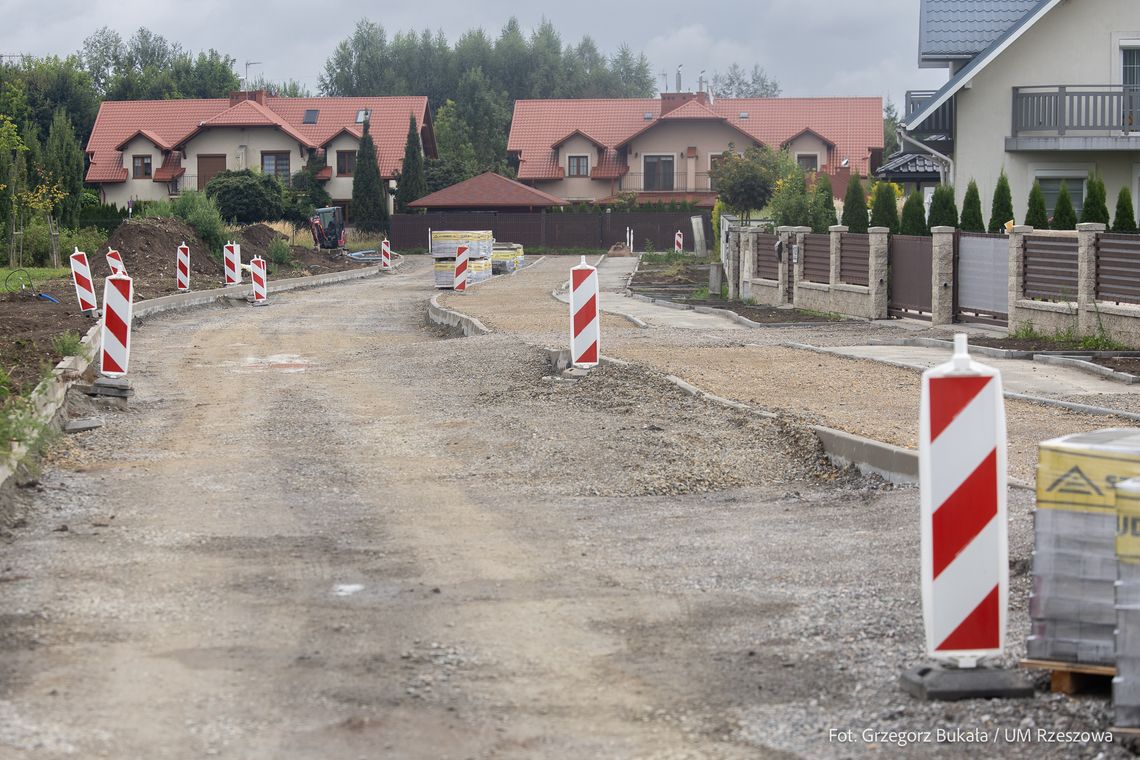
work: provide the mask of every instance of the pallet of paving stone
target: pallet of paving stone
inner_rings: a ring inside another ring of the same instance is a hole
[[[1052,692],[1070,695],[1107,689],[1116,673],[1116,667],[1105,665],[1077,664],[1068,662],[1030,659],[1022,659],[1019,664],[1022,668],[1034,670],[1044,670],[1050,672],[1050,686]]]

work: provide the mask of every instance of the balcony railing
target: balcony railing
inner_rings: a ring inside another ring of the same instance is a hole
[[[708,173],[696,173],[691,183],[687,174],[683,173],[665,174],[628,173],[620,179],[620,190],[627,192],[710,192],[715,191],[714,183]]]
[[[950,98],[932,114],[914,129],[910,131],[912,135],[920,137],[934,137],[946,139],[952,138],[954,132],[955,110],[955,98]],[[905,102],[905,119],[909,120],[914,115],[935,95],[935,91],[907,91]]]
[[[1026,133],[1063,136],[1070,132],[1096,132],[1127,135],[1140,131],[1140,87],[1116,85],[1062,85],[1054,86],[1014,87],[1012,95],[1012,137]]]

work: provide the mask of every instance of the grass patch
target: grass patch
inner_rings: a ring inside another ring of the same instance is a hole
[[[707,300],[709,297],[709,290],[707,286],[694,290],[690,296],[691,299],[703,300]]]
[[[70,277],[70,268],[32,267],[20,269],[12,269],[0,266],[0,292],[14,292],[29,284],[29,278],[33,287],[45,281]]]
[[[1010,337],[1021,340],[1038,340],[1047,339],[1047,336],[1037,330],[1030,319],[1019,324],[1014,331],[1010,332]]]
[[[1130,350],[1130,346],[1102,334],[1098,334],[1084,337],[1080,339],[1079,345],[1081,349],[1093,351],[1125,351]]]
[[[63,357],[68,357],[80,354],[82,350],[81,336],[77,333],[72,331],[68,331],[53,338],[53,347],[58,354]]]
[[[675,265],[679,264],[683,267],[687,263],[691,263],[695,261],[694,257],[688,254],[672,252],[664,253],[656,253],[646,252],[641,255],[641,262],[649,264],[658,264]]]
[[[839,313],[827,311],[821,311],[809,309],[797,309],[800,313],[814,317],[825,319],[829,321],[844,321],[845,317]]]

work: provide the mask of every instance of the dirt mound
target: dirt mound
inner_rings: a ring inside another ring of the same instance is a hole
[[[260,256],[268,259],[268,249],[273,240],[277,239],[288,240],[285,236],[263,223],[259,223],[243,228],[239,234],[237,242],[241,243],[243,262],[255,256]]]
[[[10,375],[12,393],[23,393],[31,390],[41,380],[43,368],[53,366],[61,359],[52,342],[56,335],[70,331],[82,336],[95,321],[82,315],[79,310],[71,283],[66,280],[53,280],[39,285],[38,289],[53,296],[59,303],[34,298],[28,293],[0,293],[0,375]],[[0,390],[0,406],[6,395]]]
[[[125,221],[109,238],[108,246],[120,252],[128,273],[133,279],[137,299],[147,299],[176,292],[175,266],[178,246],[185,242],[190,249],[191,269],[191,288],[198,289],[220,286],[223,271],[221,263],[211,255],[206,245],[186,223],[177,218],[151,218]],[[96,252],[87,252],[94,278],[101,279],[110,273],[105,257],[106,248]],[[215,254],[220,258],[220,251]]]

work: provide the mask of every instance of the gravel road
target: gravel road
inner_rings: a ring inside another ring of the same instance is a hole
[[[1104,698],[918,704],[899,692],[898,672],[921,661],[916,494],[826,466],[805,430],[694,400],[644,370],[603,368],[575,383],[551,379],[532,340],[507,332],[469,339],[451,338],[423,325],[431,273],[414,263],[409,274],[278,296],[269,308],[226,307],[151,320],[136,333],[131,374],[138,395],[122,409],[105,408],[106,427],[64,440],[49,459],[39,484],[18,494],[25,520],[6,536],[0,580],[0,758],[365,758],[717,760],[902,756],[1050,758],[1127,756],[1119,746],[1096,743],[928,744],[903,748],[882,741],[838,743],[834,730],[1101,728],[1110,722]],[[1011,491],[1012,657],[1023,653],[1030,530],[1029,494]],[[472,305],[520,275],[464,297]]]

